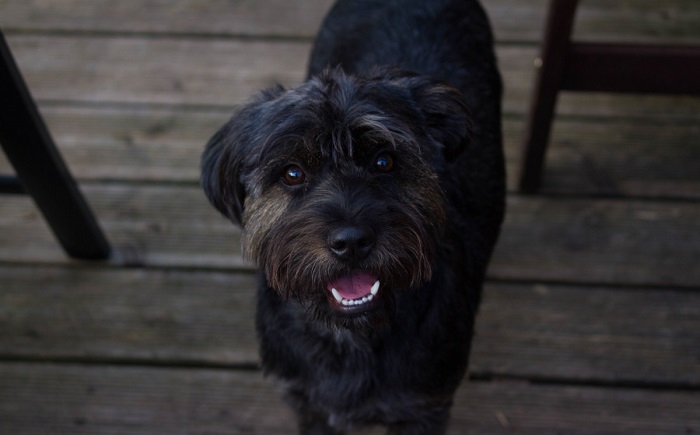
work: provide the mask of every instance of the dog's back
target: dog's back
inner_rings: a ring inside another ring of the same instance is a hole
[[[479,3],[472,0],[340,0],[334,6],[326,18],[317,36],[309,65],[309,75],[316,75],[329,66],[341,66],[347,74],[365,75],[378,65],[390,65],[445,81],[463,92],[466,97],[478,90],[486,94],[501,89],[492,48],[493,41],[488,19]],[[488,95],[489,100],[494,96]]]

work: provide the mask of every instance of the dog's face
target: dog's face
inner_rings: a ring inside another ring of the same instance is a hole
[[[440,173],[468,144],[469,123],[465,104],[457,90],[425,78],[384,70],[371,79],[352,78],[334,69],[289,91],[280,87],[261,92],[254,101],[243,107],[208,143],[202,159],[202,184],[211,202],[224,214],[243,227],[243,250],[264,271],[270,288],[307,306],[315,316],[343,325],[385,317],[391,313],[396,291],[417,288],[431,276],[446,217]]]

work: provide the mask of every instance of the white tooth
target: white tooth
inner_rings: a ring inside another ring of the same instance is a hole
[[[339,293],[335,288],[331,288],[333,289],[331,291],[334,297],[338,302],[342,302],[343,300],[342,296]]]
[[[370,292],[372,296],[373,295],[376,295],[378,292],[380,283],[378,279],[371,288]]]
[[[367,300],[369,300],[367,296],[366,296],[362,298],[362,302],[365,303],[369,301]]]
[[[350,301],[349,301],[345,299],[344,298],[341,302],[341,304],[346,306],[350,304]]]
[[[371,294],[367,296],[367,300],[370,301],[373,299],[374,295]]]

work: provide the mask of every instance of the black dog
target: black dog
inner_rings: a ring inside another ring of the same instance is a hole
[[[485,270],[500,228],[504,210],[504,174],[500,125],[501,84],[494,56],[491,32],[484,12],[475,0],[339,0],[326,19],[313,48],[308,81],[293,89],[275,88],[263,91],[241,110],[208,142],[202,161],[202,184],[212,204],[243,228],[243,249],[263,270],[258,296],[257,326],[264,370],[280,378],[304,434],[336,434],[360,425],[385,424],[393,434],[440,434],[446,430],[453,393],[463,379]]]

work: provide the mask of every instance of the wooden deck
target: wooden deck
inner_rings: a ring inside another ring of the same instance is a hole
[[[107,263],[86,263],[67,260],[28,197],[0,196],[0,434],[292,434],[293,420],[272,384],[259,373],[252,319],[253,272],[240,255],[237,231],[209,206],[197,184],[199,155],[207,139],[254,90],[278,82],[292,86],[303,78],[310,42],[331,0],[193,0],[132,2],[107,0],[0,0],[0,24],[60,149],[117,252]],[[469,378],[457,394],[450,434],[700,434],[700,99],[687,97],[588,95],[564,94],[560,100],[542,194],[532,197],[509,193],[507,220],[490,271],[478,323]],[[484,0],[497,34],[499,62],[506,85],[504,124],[511,187],[513,182],[546,0]],[[590,40],[700,43],[700,6],[696,0],[637,0],[633,1],[582,0],[575,37]],[[0,156],[0,172],[12,171]]]

